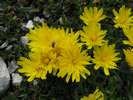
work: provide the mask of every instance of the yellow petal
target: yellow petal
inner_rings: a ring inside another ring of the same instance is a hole
[[[110,75],[109,70],[108,68],[104,68],[104,72],[106,76],[109,76]]]

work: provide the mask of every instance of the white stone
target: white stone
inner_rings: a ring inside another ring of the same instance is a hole
[[[63,24],[63,18],[61,16],[59,19],[60,24]]]
[[[3,48],[7,47],[8,43],[8,41],[4,42],[0,47],[0,49],[4,49]]]
[[[44,22],[44,18],[41,18],[40,21],[42,24]]]
[[[44,18],[41,18],[37,16],[38,17],[34,17],[33,21],[43,23],[44,22]]]
[[[15,60],[12,60],[12,61],[8,63],[8,70],[10,74],[16,71],[16,69],[20,66],[17,65]]]
[[[25,26],[25,27],[31,29],[29,28],[33,28],[33,21],[31,20],[29,20]]]
[[[12,73],[12,83],[15,87],[16,86],[20,85],[23,79],[21,75],[17,73]]]
[[[27,44],[29,40],[28,39],[26,36],[22,36],[21,39],[22,44],[25,45]]]
[[[45,11],[43,11],[43,13],[45,16],[45,17],[49,18],[51,16]]]
[[[37,22],[40,22],[40,17],[37,16],[36,18],[35,16],[33,20]]]
[[[8,45],[5,50],[7,50],[7,51],[12,49],[13,45]]]
[[[4,94],[2,93],[7,90],[9,86],[10,80],[10,76],[6,65],[3,59],[0,57],[0,94]]]
[[[37,80],[33,80],[33,84],[34,86],[38,85],[38,81]]]

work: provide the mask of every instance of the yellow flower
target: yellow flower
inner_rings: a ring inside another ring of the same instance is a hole
[[[28,80],[29,82],[33,81],[34,78],[37,78],[46,79],[46,75],[47,73],[46,69],[43,64],[44,63],[41,63],[39,58],[36,58],[36,56],[32,56],[34,57],[31,57],[31,59],[29,59],[22,57],[21,57],[19,62],[18,60],[18,64],[23,67],[17,71],[21,72],[19,73],[24,73],[25,76],[29,77]]]
[[[117,28],[120,28],[118,27],[122,28],[126,28],[130,26],[133,26],[133,18],[131,10],[131,8],[127,8],[124,6],[122,6],[119,10],[119,12],[118,12],[115,10],[113,10],[113,12],[115,16],[114,21],[116,29]]]
[[[89,94],[88,96],[85,96],[79,100],[104,100],[104,94],[98,89],[97,88],[93,94]]]
[[[127,28],[123,29],[125,36],[129,39],[127,40],[123,40],[124,45],[125,44],[129,44],[127,45],[133,46],[133,27],[129,27],[131,28]]]
[[[57,75],[58,77],[62,77],[62,78],[66,76],[66,82],[68,82],[72,76],[72,82],[77,81],[75,82],[79,82],[80,80],[80,75],[85,79],[86,79],[86,75],[90,75],[90,74],[89,70],[84,66],[88,64],[89,64],[90,56],[89,58],[85,52],[81,52],[81,50],[78,43],[77,42],[77,34],[75,34],[69,33],[71,34],[66,35],[68,34],[64,34],[64,38],[62,38],[62,42],[59,43],[61,43],[60,46],[61,46],[63,50],[59,59],[60,60],[59,65],[59,71]]]
[[[107,17],[104,15],[103,16],[103,11],[102,7],[99,11],[97,7],[92,7],[94,8],[90,7],[89,10],[86,6],[84,9],[84,11],[82,15],[80,15],[81,20],[83,20],[83,22],[87,25],[91,25],[91,26],[96,24]]]
[[[133,69],[133,49],[126,49],[128,50],[124,50],[125,58],[126,60],[130,67],[131,66]]]
[[[20,73],[24,73],[25,76],[29,77],[28,81],[30,82],[31,81],[35,78],[47,79],[46,78],[47,72],[51,73],[53,68],[57,68],[55,67],[57,63],[56,55],[53,51],[49,50],[51,51],[42,51],[44,50],[33,53],[30,53],[29,55],[29,59],[24,57],[21,57],[19,61],[18,60],[18,64],[23,68],[21,68],[18,70]]]
[[[95,46],[102,46],[105,41],[104,38],[106,34],[106,31],[101,30],[101,29],[100,25],[96,25],[92,27],[88,26],[84,26],[83,29],[83,31],[79,31],[79,32],[81,35],[81,39],[84,43],[85,41],[85,43],[88,47],[90,49]]]
[[[43,48],[44,49],[50,48],[54,46],[55,47],[57,43],[59,38],[60,38],[60,36],[57,30],[58,29],[53,28],[49,28],[46,24],[43,24],[42,27],[34,28],[36,29],[31,29],[29,34],[27,34],[28,39],[32,42],[29,42],[28,44],[32,50],[33,51],[37,51],[35,49]]]
[[[117,69],[117,66],[115,62],[116,62],[121,58],[117,57],[119,53],[116,53],[114,46],[115,47],[114,45],[108,45],[106,44],[101,47],[98,47],[94,48],[94,56],[93,63],[95,64],[94,69],[95,67],[95,70],[99,69],[101,66],[104,70],[105,75],[109,75],[110,73],[109,74],[109,69]]]
[[[80,47],[81,46],[79,42],[78,44],[79,33],[74,33],[71,29],[71,33],[70,31],[69,33],[67,29],[66,31],[60,30],[60,37],[62,37],[58,40],[60,41],[58,44],[59,47],[62,48],[62,49],[71,47],[70,43],[71,44],[75,45],[75,44],[79,46]]]

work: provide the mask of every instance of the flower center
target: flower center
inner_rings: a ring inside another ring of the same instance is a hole
[[[95,36],[91,36],[90,40],[93,42],[95,42],[97,39],[97,37]]]
[[[127,19],[122,18],[121,20],[120,18],[120,23],[125,25],[127,23]]]
[[[102,61],[104,63],[108,61],[109,58],[110,60],[110,58],[109,54],[105,53],[103,54],[101,54],[100,61]]]
[[[37,66],[35,70],[38,72],[42,71],[44,69],[42,67],[38,66],[38,68]]]
[[[105,57],[101,57],[101,61],[104,62],[106,62],[107,58]]]
[[[42,56],[41,58],[41,62],[45,65],[48,65],[51,60],[49,57]]]

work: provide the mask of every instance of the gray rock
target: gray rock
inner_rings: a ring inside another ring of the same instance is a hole
[[[12,84],[15,86],[19,86],[21,83],[23,79],[21,75],[17,73],[12,73]]]
[[[16,69],[20,66],[17,65],[15,60],[12,60],[12,61],[8,63],[8,70],[10,74],[16,71]]]
[[[47,11],[43,11],[43,13],[47,19],[48,17],[49,19],[50,15]]]
[[[0,47],[0,49],[2,49],[8,46],[8,41],[4,42]]]
[[[60,24],[63,24],[63,18],[61,16],[59,19]]]
[[[10,81],[10,76],[6,65],[3,59],[0,57],[0,96],[2,94],[8,89]]]
[[[8,45],[5,50],[7,50],[7,51],[12,49],[13,45]]]
[[[37,16],[38,17],[34,17],[33,21],[43,23],[44,21],[44,19]]]
[[[33,21],[31,20],[29,20],[25,26],[26,28],[30,28],[28,29],[35,27],[33,25]]]
[[[34,17],[33,21],[38,22],[40,21],[40,17],[36,16],[38,17]]]
[[[34,86],[38,85],[38,81],[37,80],[33,80],[33,84]]]
[[[22,36],[21,39],[22,44],[25,45],[28,43],[28,38],[26,36]]]
[[[41,18],[40,21],[42,24],[44,22],[44,18]]]

